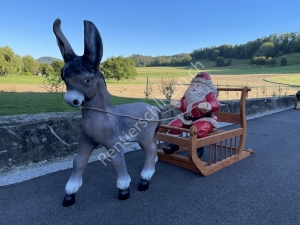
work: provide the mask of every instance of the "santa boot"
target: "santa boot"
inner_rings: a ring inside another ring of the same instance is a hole
[[[204,153],[204,147],[201,147],[197,148],[197,154],[200,159],[203,155]]]
[[[167,142],[163,148],[164,153],[168,154],[172,154],[178,150],[179,148],[179,146],[174,144],[168,143]]]

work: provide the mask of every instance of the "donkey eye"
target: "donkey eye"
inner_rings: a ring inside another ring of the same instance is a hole
[[[88,83],[86,84],[90,83],[90,78],[87,78],[85,81],[85,83]]]

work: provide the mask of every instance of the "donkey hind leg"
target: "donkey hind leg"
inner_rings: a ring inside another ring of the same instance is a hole
[[[119,151],[113,156],[115,157],[111,157],[111,163],[117,174],[117,186],[119,190],[118,200],[125,200],[129,198],[130,196],[130,191],[129,187],[131,180],[131,179],[127,171],[126,165],[125,162],[124,154],[123,150]]]
[[[63,201],[63,206],[67,207],[73,205],[75,202],[75,194],[81,186],[82,184],[82,178],[83,172],[87,165],[88,161],[89,158],[93,150],[96,146],[92,145],[82,149],[80,147],[80,149],[73,162],[73,168],[72,173],[67,183],[65,188],[66,194]]]
[[[140,143],[141,148],[145,151],[145,161],[143,169],[141,173],[141,179],[139,183],[138,190],[140,191],[144,191],[148,189],[149,187],[149,182],[155,171],[155,163],[156,163],[158,159],[157,154],[157,147],[154,141],[149,143],[145,144],[144,143]]]

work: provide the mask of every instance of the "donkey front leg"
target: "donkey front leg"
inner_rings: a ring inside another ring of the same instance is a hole
[[[119,151],[113,155],[111,155],[111,163],[117,174],[117,186],[119,190],[118,200],[125,200],[129,198],[130,196],[130,191],[129,187],[131,180],[131,179],[127,171],[126,165],[125,162],[124,153],[123,150]]]
[[[73,162],[73,170],[71,176],[68,181],[65,188],[66,194],[63,201],[63,206],[67,207],[73,205],[75,202],[75,194],[78,190],[82,184],[82,178],[83,172],[87,165],[88,161],[89,158],[93,150],[97,145],[89,140],[85,135],[81,135],[79,142],[79,151],[76,156]]]
[[[157,148],[155,143],[154,142],[152,143],[144,144],[140,143],[140,145],[145,152],[145,161],[143,169],[141,173],[141,179],[138,186],[138,190],[140,191],[144,191],[148,189],[149,187],[149,182],[153,175],[155,171],[155,164],[157,160],[157,151],[156,153]]]

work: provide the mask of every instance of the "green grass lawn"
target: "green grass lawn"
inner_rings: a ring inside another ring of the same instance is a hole
[[[44,79],[44,77],[40,76],[27,76],[23,75],[21,76],[14,76],[0,77],[0,84],[42,84]]]
[[[77,111],[81,108],[74,108],[68,105],[63,99],[63,95],[59,95],[52,93],[19,93],[13,92],[9,93],[5,92],[0,92],[0,116],[16,115],[25,114],[50,113],[48,112],[68,112]],[[137,102],[140,101],[145,101],[144,99],[126,98],[111,96],[111,101],[113,105]],[[155,101],[149,101],[149,104],[155,105]]]
[[[275,77],[270,79],[265,79],[268,81],[280,84],[286,84],[300,87],[300,74],[296,75],[292,75],[286,76]]]

